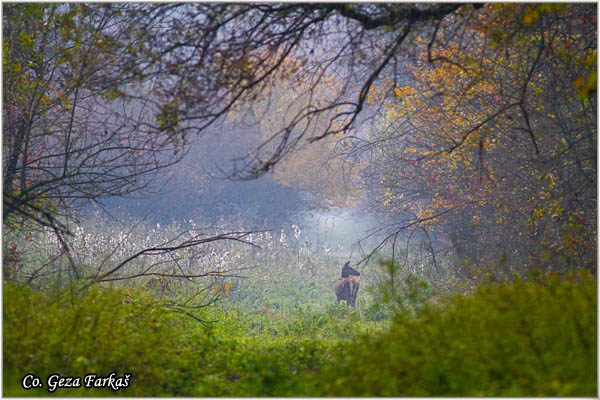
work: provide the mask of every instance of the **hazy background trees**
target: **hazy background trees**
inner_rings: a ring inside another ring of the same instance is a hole
[[[144,196],[111,199],[104,202],[102,208],[117,216],[134,215],[167,225],[173,220],[183,223],[200,220],[213,225],[222,222],[244,224],[257,228],[273,228],[295,221],[297,216],[303,212],[315,207],[300,188],[286,186],[276,181],[272,175],[267,175],[255,180],[247,181],[234,181],[228,179],[230,172],[229,165],[232,160],[246,154],[261,144],[261,133],[254,128],[233,127],[230,123],[225,122],[188,146],[184,159],[165,174],[156,193]]]

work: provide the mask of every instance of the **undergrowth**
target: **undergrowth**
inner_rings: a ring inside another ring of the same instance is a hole
[[[49,394],[46,388],[26,391],[21,388],[21,378],[30,373],[40,377],[43,383],[49,374],[58,373],[64,376],[83,376],[89,373],[105,376],[112,372],[132,374],[130,386],[115,392],[109,389],[59,389],[52,394],[63,396],[323,396],[596,396],[597,349],[596,280],[589,276],[572,276],[567,279],[553,278],[548,281],[481,286],[471,295],[453,297],[397,314],[393,324],[379,324],[368,317],[368,306],[351,310],[344,305],[279,307],[266,307],[249,312],[244,308],[219,306],[205,309],[203,318],[220,322],[202,324],[160,307],[155,299],[139,291],[93,288],[76,294],[68,288],[56,290],[33,290],[23,285],[5,283],[3,320],[4,396],[44,396]]]

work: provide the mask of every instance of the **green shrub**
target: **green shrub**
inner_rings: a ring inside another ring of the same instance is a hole
[[[198,379],[198,392],[194,395],[205,397],[219,396],[234,397],[278,396],[292,396],[302,384],[303,378],[313,369],[322,366],[326,350],[326,343],[308,338],[286,338],[276,339],[272,337],[267,339],[258,337],[251,340],[239,338],[235,339],[220,340],[215,343],[210,363],[202,369],[207,373]]]
[[[523,282],[481,287],[471,296],[456,296],[444,308],[427,306],[415,319],[400,315],[388,333],[372,337],[366,337],[351,346],[341,346],[326,365],[311,378],[314,386],[306,386],[300,395],[337,396],[595,396],[597,392],[597,298],[596,282],[590,275],[562,280],[554,277],[544,285]]]
[[[84,376],[91,373],[107,377],[112,371],[121,376],[126,373],[132,373],[130,386],[116,393],[109,389],[96,390],[82,389],[58,389],[53,393],[58,396],[139,395],[186,394],[185,361],[191,354],[186,351],[185,338],[181,333],[181,319],[154,305],[152,299],[141,296],[124,296],[116,291],[94,288],[77,295],[67,290],[53,293],[48,291],[33,291],[29,287],[5,283],[3,293],[3,316],[4,394],[12,396],[47,395],[46,377],[54,373],[64,376]],[[45,389],[24,391],[21,387],[21,381],[25,375],[30,373],[40,377]]]
[[[393,316],[399,313],[412,315],[413,316],[424,307],[433,294],[430,284],[422,277],[408,271],[396,261],[380,259],[379,269],[375,273],[377,283],[367,288],[372,300],[365,311],[367,318],[372,321],[381,321],[393,318]]]

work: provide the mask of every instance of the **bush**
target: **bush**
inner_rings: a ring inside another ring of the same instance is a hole
[[[368,319],[374,321],[379,321],[390,319],[395,315],[399,313],[406,314],[413,316],[422,309],[433,295],[432,287],[423,277],[409,271],[394,261],[381,259],[379,269],[375,273],[377,284],[371,286],[367,289],[373,300],[370,304],[366,311]]]
[[[275,339],[271,337],[268,341],[258,337],[252,340],[246,339],[228,339],[214,344],[212,362],[204,368],[207,374],[198,379],[198,392],[194,395],[205,397],[223,396],[230,397],[284,396],[290,396],[294,395],[303,381],[303,377],[313,369],[322,365],[326,347],[325,342],[304,338],[289,338]]]
[[[82,389],[57,389],[54,394],[60,396],[90,396],[122,394],[127,396],[173,394],[186,394],[185,361],[190,356],[181,333],[181,318],[176,319],[154,304],[151,298],[140,296],[124,296],[115,290],[94,288],[79,294],[72,294],[68,289],[53,293],[49,291],[33,291],[29,287],[5,283],[3,293],[4,396],[47,395],[46,378],[51,374],[75,377],[93,373],[99,376],[107,376],[113,371],[120,377],[127,373],[132,373],[130,386],[116,393],[109,389],[96,390]],[[21,387],[21,381],[25,375],[30,373],[39,377],[44,385],[44,389],[24,391]]]
[[[324,396],[595,396],[597,392],[597,298],[596,280],[589,276],[562,280],[556,277],[543,285],[523,282],[481,287],[471,296],[457,296],[443,308],[428,306],[413,319],[400,314],[388,333],[372,337],[365,337],[352,346],[343,346],[338,349],[331,362],[311,378],[314,386],[305,388],[306,394]]]

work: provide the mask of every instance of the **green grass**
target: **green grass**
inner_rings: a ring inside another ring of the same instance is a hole
[[[278,307],[276,293],[269,293],[267,303],[260,307],[224,302],[203,312],[203,318],[220,320],[207,326],[157,307],[153,298],[136,291],[128,296],[123,290],[94,288],[75,295],[68,289],[34,291],[28,287],[5,283],[3,295],[4,396],[48,396],[46,389],[25,391],[19,386],[23,376],[30,372],[44,379],[52,372],[67,376],[102,375],[132,373],[131,386],[116,393],[108,389],[58,389],[53,396],[217,396],[240,397],[273,396],[593,396],[597,395],[596,368],[597,347],[596,280],[590,276],[569,279],[554,278],[544,283],[521,282],[481,287],[470,296],[458,296],[397,316],[394,322],[374,322],[372,307],[363,306],[352,311],[343,305],[300,305],[285,298]]]

